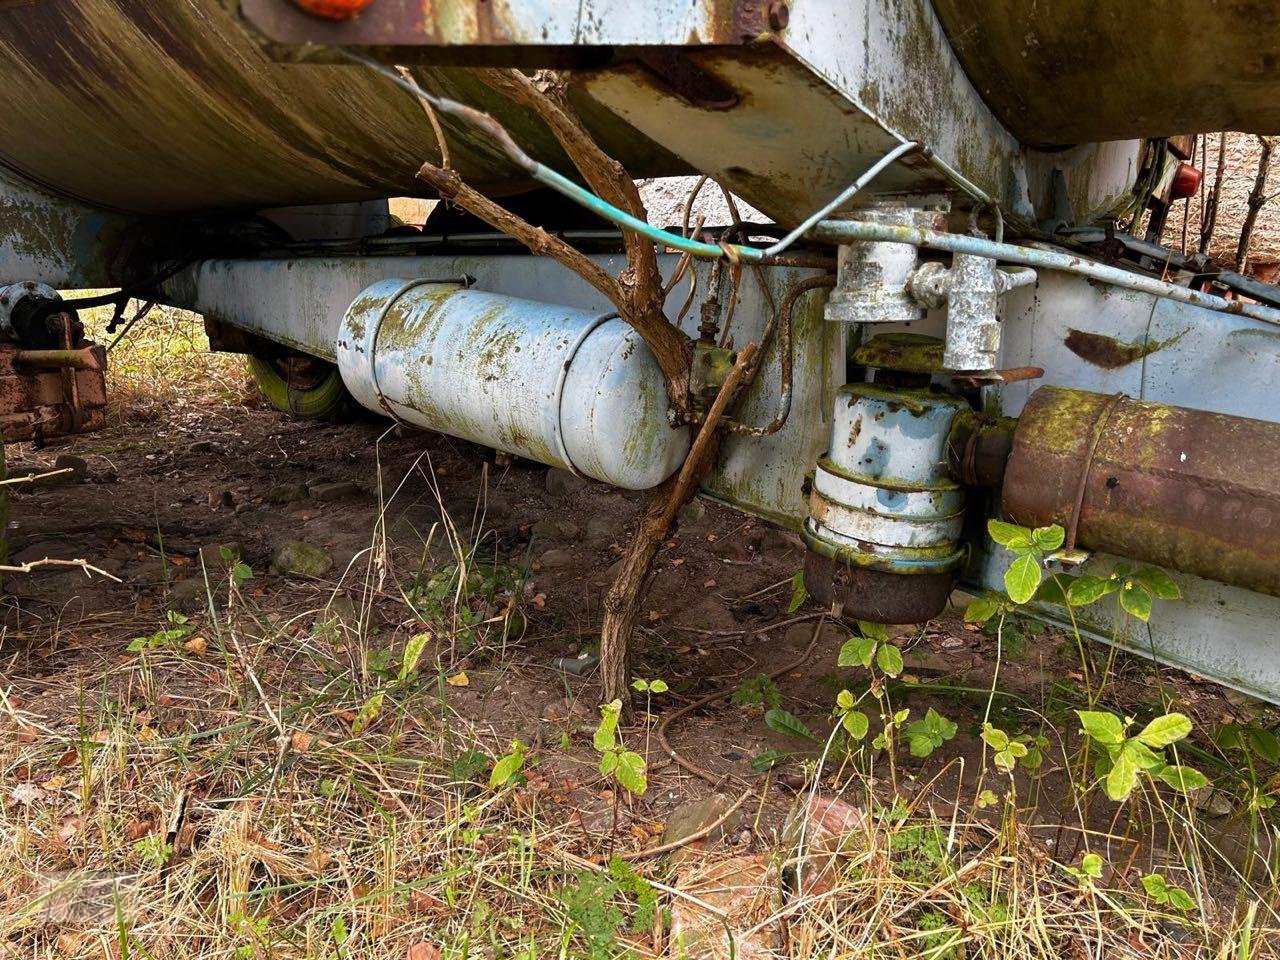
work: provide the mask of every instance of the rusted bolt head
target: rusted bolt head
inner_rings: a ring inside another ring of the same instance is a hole
[[[787,4],[781,0],[773,0],[769,3],[768,10],[768,22],[771,29],[775,31],[779,31],[783,30],[788,26],[789,20],[789,8]]]

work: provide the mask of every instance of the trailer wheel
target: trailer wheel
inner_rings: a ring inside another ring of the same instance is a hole
[[[345,419],[355,412],[356,405],[347,391],[336,365],[298,352],[280,349],[266,353],[249,355],[249,370],[264,397],[278,410],[303,419]]]

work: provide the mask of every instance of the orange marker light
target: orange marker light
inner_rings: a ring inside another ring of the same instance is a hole
[[[293,0],[294,4],[301,9],[313,15],[332,20],[348,20],[355,17],[371,4],[374,0]]]

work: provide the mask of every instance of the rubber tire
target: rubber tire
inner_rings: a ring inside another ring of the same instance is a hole
[[[270,404],[280,411],[302,419],[348,419],[354,411],[356,406],[344,385],[337,367],[333,366],[311,385],[303,389],[292,387],[270,360],[250,354],[248,358],[249,370],[259,389]]]

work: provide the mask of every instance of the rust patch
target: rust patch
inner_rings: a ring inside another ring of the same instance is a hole
[[[1105,369],[1118,369],[1143,358],[1179,341],[1186,331],[1164,340],[1150,340],[1140,343],[1130,343],[1106,335],[1072,328],[1064,341],[1065,346],[1082,359],[1095,366]]]

